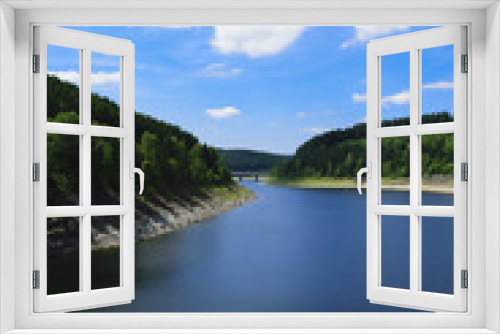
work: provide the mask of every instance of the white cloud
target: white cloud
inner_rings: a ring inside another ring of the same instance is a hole
[[[211,41],[211,45],[218,51],[223,54],[244,54],[250,57],[259,57],[272,55],[276,54],[285,49],[295,41],[302,34],[305,29],[303,26],[216,26],[214,38]]]
[[[340,49],[346,49],[354,46],[357,44],[361,44],[366,43],[372,39],[383,36],[387,36],[392,34],[393,32],[402,31],[407,31],[409,28],[409,26],[354,26],[354,38],[346,40],[341,44]]]
[[[332,130],[331,128],[323,127],[306,127],[308,128],[303,128],[302,131],[308,133],[312,133],[314,134],[327,132]]]
[[[408,104],[410,101],[410,94],[409,90],[403,90],[402,92],[394,94],[395,95],[386,96],[382,98],[382,104]],[[422,85],[422,89],[453,89],[454,87],[453,82],[440,81],[438,82],[428,83]],[[353,102],[366,102],[366,93],[353,93],[352,98]]]
[[[367,98],[366,93],[354,93],[352,96],[352,100],[355,102],[366,102]]]
[[[228,78],[237,76],[241,75],[244,71],[240,68],[232,67],[226,65],[222,63],[215,63],[208,65],[203,71],[203,76],[222,78]]]
[[[225,108],[215,109],[209,109],[206,111],[207,115],[208,115],[213,118],[219,118],[217,119],[223,118],[227,118],[239,115],[241,114],[241,111],[233,107],[223,107]]]
[[[52,71],[54,72],[48,71],[48,75],[56,77],[63,81],[64,81],[79,85],[80,81],[80,74],[75,71]]]
[[[115,83],[119,83],[121,78],[121,76],[120,72],[99,72],[95,73],[91,73],[91,84],[98,84]]]
[[[91,73],[91,84],[95,85],[113,83],[119,83],[121,77],[119,72],[99,72],[95,73]],[[80,74],[75,71],[49,71],[48,74],[56,77],[63,81],[66,81],[78,85],[80,84]]]
[[[410,94],[408,90],[405,90],[397,94],[382,97],[382,104],[408,104],[410,100]],[[353,93],[352,98],[353,102],[365,102],[367,101],[367,97],[365,93]]]
[[[451,82],[439,81],[441,82],[436,82],[424,84],[422,86],[423,89],[452,89],[454,88],[454,84],[455,83]]]
[[[388,96],[382,98],[382,104],[399,104],[397,105],[404,104],[408,104],[410,101],[410,92],[407,90],[403,90],[405,91]]]

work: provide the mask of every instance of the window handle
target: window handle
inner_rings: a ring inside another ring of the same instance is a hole
[[[140,189],[139,194],[142,195],[144,188],[144,183],[145,175],[143,171],[139,168],[134,167],[133,161],[132,163],[131,161],[129,165],[130,171],[130,178],[133,179],[134,179],[134,173],[135,173],[139,174],[140,180]]]
[[[357,188],[360,195],[362,194],[361,186],[362,180],[362,174],[365,173],[367,174],[367,178],[371,178],[371,162],[367,162],[368,166],[364,168],[361,168],[357,173]]]

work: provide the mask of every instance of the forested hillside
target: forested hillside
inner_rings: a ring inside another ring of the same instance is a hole
[[[242,149],[219,149],[219,154],[221,155],[224,164],[229,170],[243,172],[243,171],[254,172],[264,172],[271,171],[274,165],[288,160],[292,157],[290,156],[270,153],[266,152]]]
[[[149,201],[154,202],[158,195],[165,199],[182,197],[189,198],[189,193],[196,193],[199,189],[213,186],[234,185],[229,171],[223,164],[221,158],[216,149],[200,143],[196,137],[174,125],[168,124],[137,112],[135,117],[136,155],[136,165],[145,172],[146,180],[144,196],[137,197],[142,202]],[[47,141],[48,169],[48,205],[78,205],[79,171],[79,141],[77,136],[57,135],[48,135]],[[93,137],[91,142],[92,148],[92,204],[117,204],[119,192],[120,149],[119,140],[114,138],[99,138]],[[78,87],[48,75],[47,81],[48,89],[48,113],[47,117],[49,122],[78,123],[79,94]],[[119,126],[119,108],[117,104],[104,97],[92,94],[91,108],[92,112],[92,123],[96,125]]]
[[[276,165],[273,170],[273,175],[278,178],[321,177],[354,178],[359,169],[366,166],[366,124],[358,124],[353,127],[331,131],[314,137],[300,146],[293,158],[286,162]],[[453,134],[446,134],[442,135],[428,135],[422,137],[422,175],[451,175],[453,171]],[[409,160],[409,138],[395,137],[382,139],[382,177],[409,177]],[[429,123],[452,122],[454,118],[449,113],[443,112],[436,114],[423,116],[422,123]],[[396,126],[409,124],[409,118],[401,118],[383,122],[382,126]]]

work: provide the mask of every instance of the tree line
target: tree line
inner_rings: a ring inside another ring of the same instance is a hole
[[[223,160],[224,164],[230,171],[243,172],[270,172],[275,164],[289,160],[291,156],[245,149],[219,149],[219,153]]]
[[[272,175],[277,178],[325,177],[344,178],[354,178],[358,170],[366,166],[366,124],[357,124],[349,128],[330,131],[312,138],[301,145],[291,159],[274,166]],[[422,135],[422,172],[423,176],[448,175],[453,175],[453,134]],[[409,137],[393,137],[381,139],[382,177],[396,178],[401,177],[409,177],[410,171],[409,161],[410,155],[410,148]],[[443,111],[435,114],[422,115],[422,124],[449,122],[453,122],[453,116],[447,112]],[[381,122],[383,127],[409,125],[409,118],[400,118]]]
[[[160,195],[165,198],[187,195],[202,188],[234,184],[229,171],[224,165],[217,149],[200,142],[196,137],[176,126],[156,119],[150,116],[135,112],[135,164],[146,173],[145,195],[137,198],[142,201],[154,201],[154,197]],[[80,143],[77,136],[51,134],[47,136],[48,181],[48,205],[78,205]],[[120,192],[120,140],[115,138],[93,137],[91,141],[92,157],[92,204],[116,204]],[[79,124],[79,87],[52,76],[47,76],[47,122],[54,122]],[[91,101],[92,125],[119,126],[119,106],[108,98],[92,93]]]

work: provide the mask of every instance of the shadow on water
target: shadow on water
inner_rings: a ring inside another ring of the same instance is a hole
[[[131,304],[91,310],[93,312],[403,312],[412,310],[372,304],[366,298],[366,197],[358,195],[355,190],[328,189],[297,189],[268,186],[250,181],[243,181],[244,185],[257,193],[260,198],[256,201],[180,231],[136,246],[136,298]],[[390,254],[382,261],[386,273],[382,280],[390,285],[403,286],[409,285],[409,263],[403,263],[409,257],[409,244],[407,227],[403,225],[396,229],[384,231],[383,254]],[[449,228],[429,229],[430,238],[423,239],[423,250],[427,255],[444,251],[442,262],[449,264],[425,262],[422,266],[437,270],[436,277],[446,279],[426,280],[427,287],[432,291],[449,293],[450,279],[452,287],[453,255]],[[446,205],[453,196],[425,194],[437,205]],[[389,192],[394,200],[406,194],[399,192]],[[438,238],[440,243],[434,246]]]

